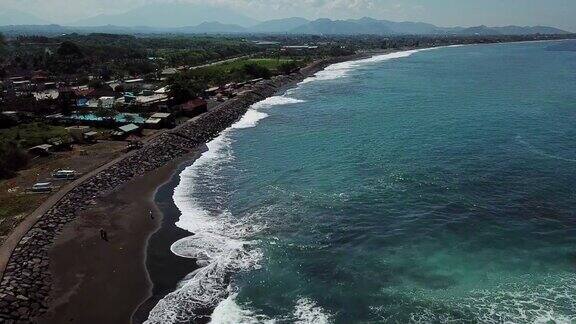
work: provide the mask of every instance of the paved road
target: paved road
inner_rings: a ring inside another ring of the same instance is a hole
[[[100,172],[119,162],[137,151],[132,151],[118,157],[95,169],[87,173],[81,177],[63,187],[51,196],[35,210],[30,214],[12,231],[4,242],[0,247],[0,280],[1,280],[12,253],[24,235],[41,219],[43,215],[73,189]],[[189,69],[194,69],[221,64],[251,57],[260,53],[256,53],[219,61],[207,64],[192,67]],[[141,141],[147,143],[164,133],[172,130],[166,129],[148,136]],[[198,116],[185,122],[186,124],[198,118]],[[177,128],[183,126],[179,125]]]
[[[132,151],[122,155],[91,171],[63,187],[45,201],[22,221],[9,235],[0,248],[0,280],[2,279],[6,267],[9,261],[11,254],[25,234],[43,217],[45,213],[57,203],[67,194],[76,187],[95,175],[115,164],[134,153],[136,151]]]
[[[85,174],[81,177],[64,186],[58,191],[52,195],[30,214],[12,231],[4,242],[0,247],[0,282],[3,276],[11,255],[13,251],[20,241],[31,228],[43,217],[46,212],[56,204],[67,194],[72,190],[87,180],[104,170],[112,166],[137,152],[137,149],[126,153],[108,162]],[[174,130],[172,129],[164,129],[153,134],[143,139],[142,142],[147,143],[162,134]],[[199,117],[198,116],[188,120],[183,124],[191,122]]]

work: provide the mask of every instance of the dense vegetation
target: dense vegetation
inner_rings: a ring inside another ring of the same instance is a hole
[[[6,42],[4,35],[0,33],[0,51],[4,50],[4,49]]]
[[[0,130],[0,179],[12,177],[17,171],[27,166],[29,157],[25,149],[38,145],[46,143],[52,139],[59,139],[67,137],[67,133],[65,128],[57,126],[53,126],[42,123],[33,123],[29,124],[23,124],[18,126]]]
[[[173,76],[169,81],[172,100],[172,104],[179,104],[198,96],[202,95],[202,91],[209,86],[221,86],[230,82],[242,82],[258,78],[268,78],[277,73],[289,73],[301,66],[305,62],[284,58],[257,58],[252,59],[241,59],[220,64],[208,66],[187,71]]]
[[[0,129],[0,143],[10,141],[18,141],[23,147],[27,148],[46,143],[48,140],[56,138],[65,138],[67,135],[67,131],[64,127],[45,124],[46,123],[34,122],[36,123],[23,124],[6,129]]]
[[[110,34],[92,34],[88,35],[71,34],[54,37],[28,36],[6,39],[0,34],[0,78],[8,76],[30,75],[34,71],[44,71],[52,80],[72,84],[90,84],[94,89],[104,86],[103,81],[125,77],[136,76],[158,80],[159,72],[166,67],[195,66],[235,57],[241,58],[220,64],[191,69],[184,69],[162,84],[170,86],[171,104],[179,104],[200,95],[208,86],[221,86],[230,82],[241,82],[256,78],[266,78],[279,73],[289,73],[312,60],[320,58],[347,55],[360,51],[364,51],[437,46],[455,44],[484,43],[536,40],[572,37],[564,35],[549,36],[543,35],[519,36],[405,36],[388,37],[367,35],[363,36],[252,35],[247,38],[222,36],[195,36],[153,35],[148,37]],[[63,129],[51,128],[44,125],[34,124],[11,128],[7,131],[0,131],[0,177],[9,176],[26,164],[25,148],[43,143],[51,138],[60,136]],[[299,49],[281,48],[290,45],[315,45],[310,48]],[[101,110],[94,112],[105,119],[110,111]],[[30,93],[18,98],[26,104],[25,100],[33,100]],[[62,106],[57,109],[63,113],[70,112],[69,106]],[[254,41],[268,41],[267,45],[261,46]],[[88,76],[96,76],[91,82]]]
[[[0,141],[0,179],[13,177],[17,171],[27,166],[28,162],[28,156],[17,141]]]
[[[159,35],[141,36],[106,34],[71,34],[55,37],[33,36],[20,36],[6,41],[0,36],[0,53],[4,62],[0,61],[0,76],[17,73],[24,70],[44,70],[55,76],[85,76],[89,74],[108,79],[115,77],[143,75],[157,71],[165,67],[190,66],[198,65],[227,58],[266,52],[270,54],[283,45],[315,44],[320,46],[314,52],[314,56],[336,56],[349,54],[358,50],[391,49],[411,47],[440,45],[531,40],[570,37],[566,35],[497,36],[399,36],[391,37],[368,35],[345,36],[281,35],[252,35],[246,38],[230,36],[213,36]],[[277,46],[261,47],[251,41],[262,40],[279,42]]]
[[[261,49],[251,43],[240,39],[216,37],[167,37],[141,38],[125,35],[99,34],[84,35],[72,34],[53,38],[38,36],[23,36],[10,40],[5,47],[7,52],[6,59],[7,63],[3,66],[4,74],[21,70],[41,70],[46,71],[55,76],[72,75],[82,76],[90,74],[109,79],[114,76],[130,76],[146,74],[168,66],[195,65],[231,57],[255,53]]]

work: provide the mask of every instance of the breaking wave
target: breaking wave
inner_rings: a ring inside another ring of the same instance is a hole
[[[291,315],[281,318],[273,319],[260,314],[253,310],[241,307],[236,300],[238,294],[232,294],[218,305],[213,312],[210,324],[266,324],[287,322],[301,324],[327,324],[331,322],[332,315],[319,306],[312,300],[308,298],[301,298],[297,300]]]
[[[185,322],[209,315],[210,310],[232,293],[230,278],[234,273],[258,268],[261,252],[250,238],[255,234],[262,230],[264,226],[257,222],[258,212],[237,218],[224,208],[220,210],[209,210],[203,207],[201,202],[195,196],[199,182],[209,187],[220,181],[214,176],[221,167],[233,158],[230,134],[236,130],[254,127],[263,119],[268,116],[263,110],[274,106],[298,103],[303,101],[285,96],[274,96],[252,105],[245,115],[218,137],[208,143],[206,152],[180,174],[180,182],[174,192],[174,202],[182,214],[176,226],[195,234],[173,243],[170,250],[178,256],[195,259],[200,268],[187,276],[179,285],[177,289],[163,298],[152,310],[146,323],[166,323]]]
[[[266,109],[274,106],[292,104],[304,101],[288,97],[294,91],[289,89],[284,96],[273,96],[252,105],[243,117],[219,136],[207,144],[207,151],[180,174],[180,182],[174,192],[174,202],[182,214],[176,226],[195,234],[175,242],[171,247],[171,251],[178,256],[195,259],[200,268],[182,280],[176,290],[165,296],[151,311],[146,323],[167,323],[188,322],[196,319],[210,317],[212,308],[216,307],[212,315],[212,323],[263,323],[276,321],[239,307],[235,302],[235,290],[231,284],[231,278],[234,273],[258,268],[262,253],[251,238],[265,227],[258,219],[258,213],[237,218],[224,208],[220,210],[207,210],[196,197],[196,185],[200,182],[206,186],[216,186],[219,181],[215,176],[225,163],[233,159],[231,132],[254,127],[263,119],[267,118]],[[420,49],[386,54],[360,60],[334,64],[299,83],[304,84],[314,81],[338,79],[347,75],[352,70],[364,64],[380,62],[409,56],[427,49]],[[290,321],[298,323],[329,323],[331,316],[309,299],[301,298],[295,305],[293,316]]]
[[[304,84],[317,81],[333,80],[347,76],[349,72],[363,65],[373,63],[377,63],[390,60],[408,57],[419,52],[441,48],[443,47],[436,47],[434,48],[429,48],[410,50],[378,55],[369,58],[352,61],[349,61],[333,64],[329,66],[325,69],[317,73],[313,76],[305,79],[299,84]],[[460,45],[458,45],[449,47],[455,47]]]
[[[409,316],[404,322],[413,323],[494,323],[533,323],[544,324],[548,323],[569,324],[576,322],[576,300],[573,293],[576,286],[572,272],[556,275],[542,276],[526,276],[518,278],[513,282],[509,282],[514,279],[507,278],[504,283],[486,289],[472,290],[463,294],[459,291],[447,290],[439,293],[421,290],[393,292],[395,296],[402,296],[401,300],[418,305],[413,307],[414,311],[408,314],[403,313],[404,309],[393,311],[394,305],[383,305],[370,307],[371,311],[385,321],[405,315]],[[398,315],[397,311],[403,312]]]

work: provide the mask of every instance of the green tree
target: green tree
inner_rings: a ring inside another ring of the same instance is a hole
[[[117,114],[117,112],[111,109],[99,107],[94,113],[97,117],[100,117],[105,119],[115,117]]]
[[[282,63],[278,66],[278,70],[282,73],[285,74],[289,74],[296,71],[298,68],[298,64],[294,61],[289,61],[287,62]]]
[[[63,57],[72,58],[82,58],[83,54],[80,48],[76,43],[69,41],[63,41],[57,50],[57,54]]]
[[[88,84],[89,87],[95,89],[103,89],[106,85],[107,84],[103,81],[99,79],[93,79],[89,81]]]
[[[244,72],[252,77],[257,78],[270,78],[272,74],[272,73],[267,67],[254,63],[245,63],[243,67]]]
[[[12,140],[7,142],[0,142],[0,178],[8,178],[14,176],[17,171],[27,166],[29,161],[29,157],[17,141]]]
[[[193,79],[179,75],[177,75],[170,79],[169,90],[169,95],[171,98],[171,104],[175,105],[180,104],[195,98],[199,96],[202,90],[200,83]]]
[[[125,117],[124,118],[125,122],[129,123],[133,123],[135,121],[135,117],[133,115],[127,114],[123,116]]]
[[[102,118],[105,124],[113,125],[115,118],[118,113],[114,110],[100,107],[94,113],[95,116]]]
[[[5,50],[6,44],[6,40],[3,34],[0,33],[0,54],[3,54]]]

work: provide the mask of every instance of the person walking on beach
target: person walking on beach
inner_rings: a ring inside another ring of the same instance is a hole
[[[152,210],[150,210],[149,213],[151,219],[154,220],[154,218]]]
[[[101,239],[107,242],[108,242],[107,232],[103,229],[101,229],[100,232]]]

